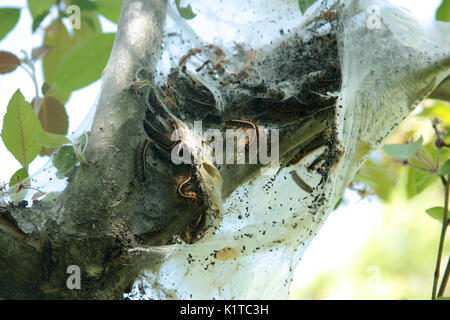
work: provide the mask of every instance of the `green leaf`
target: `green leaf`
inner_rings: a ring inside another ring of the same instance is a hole
[[[36,133],[33,138],[34,138],[35,143],[51,148],[56,148],[61,146],[65,144],[71,144],[71,142],[68,138],[63,135],[55,134],[47,132],[42,130],[42,131]]]
[[[87,11],[92,11],[97,9],[97,3],[93,1],[87,0],[66,0],[66,6],[75,5],[79,6],[81,10],[82,11],[86,10]]]
[[[181,7],[180,4],[180,0],[176,0],[175,3],[176,3],[176,7],[181,17],[182,17],[187,20],[189,20],[195,18],[196,14],[192,11],[192,8],[190,4],[189,5],[185,7]]]
[[[419,152],[422,147],[422,144],[423,140],[421,136],[418,140],[411,144],[399,144],[387,145],[383,146],[383,149],[387,155],[396,159],[405,161],[413,157]]]
[[[50,9],[54,3],[54,0],[28,0],[28,7],[32,16],[33,20],[32,29],[33,32],[38,28],[40,24],[48,14],[50,11]]]
[[[34,33],[40,25],[41,23],[49,13],[49,11],[47,11],[45,12],[33,19],[32,28],[32,32]]]
[[[432,118],[436,117],[443,121],[446,126],[449,127],[450,125],[450,104],[443,101],[436,101],[436,103],[434,103],[432,107],[424,108],[422,112],[418,115],[422,116],[426,116]]]
[[[81,29],[73,29],[73,38],[75,43],[78,43],[96,34],[102,33],[102,30],[98,14],[94,12],[86,11],[81,16]]]
[[[44,82],[41,87],[41,91],[43,95],[46,95],[50,88],[51,87],[47,84],[49,83]]]
[[[107,63],[114,42],[115,34],[113,33],[106,34],[98,34],[83,41],[71,50],[60,64],[55,73],[55,81],[58,86],[64,90],[71,91],[79,89],[99,79]]]
[[[450,159],[446,159],[448,160],[443,164],[438,173],[438,175],[442,175],[440,176],[446,175],[450,175]]]
[[[9,184],[10,189],[9,191],[9,195],[12,201],[16,204],[24,199],[27,193],[28,193],[28,189],[25,188],[30,186],[29,181],[25,181],[29,176],[27,172],[24,168],[21,168],[12,175],[10,179]]]
[[[398,180],[398,174],[389,167],[384,164],[376,164],[369,160],[368,160],[361,171],[364,173],[364,178],[371,187],[378,197],[379,197],[384,201],[388,201],[392,195],[392,190],[396,187]],[[359,178],[362,175],[358,175]]]
[[[48,54],[43,57],[43,68],[45,81],[51,88],[54,83],[54,75],[57,68],[59,64],[74,45],[75,43],[69,34],[64,24],[59,20],[57,19],[52,22],[50,26],[46,29],[43,44],[51,48]]]
[[[0,8],[0,40],[2,40],[16,25],[19,19],[20,15],[20,9],[16,8]]]
[[[442,207],[434,207],[427,209],[426,212],[429,216],[435,219],[441,223],[442,223],[444,215],[444,208]]]
[[[333,209],[333,211],[337,209],[344,201],[344,199],[342,196],[335,205]]]
[[[436,20],[445,21],[449,22],[450,20],[450,0],[443,0],[442,4],[441,4],[436,13]]]
[[[117,24],[119,20],[120,13],[122,5],[122,0],[97,0],[98,12],[99,13],[111,21]]]
[[[41,146],[40,144],[36,144],[33,136],[42,130],[41,125],[30,104],[26,102],[19,89],[17,90],[12,97],[9,102],[6,113],[3,120],[2,138],[6,147],[21,164],[23,168],[27,168],[30,162],[36,157],[40,150]]]
[[[439,297],[435,298],[438,300],[450,300],[450,297]]]
[[[12,187],[23,181],[27,178],[29,177],[29,176],[27,172],[24,168],[22,168],[18,170],[11,176],[9,183],[9,186]]]
[[[416,168],[408,168],[407,194],[408,198],[410,198],[422,192],[438,178],[437,176],[430,173],[415,169]]]
[[[309,7],[317,1],[318,0],[298,0],[299,7],[302,14],[304,14]]]
[[[67,176],[70,171],[75,167],[78,162],[73,146],[62,146],[56,153],[53,159],[53,164],[57,170],[56,175],[59,179],[61,179],[66,176]]]
[[[68,100],[71,94],[72,93],[56,86],[58,85],[54,84],[50,87],[51,86],[47,86],[45,95],[50,96],[51,96],[57,99],[63,104],[65,104]]]
[[[366,175],[360,174],[356,174],[354,178],[354,181],[358,182],[365,183],[373,187],[379,187],[379,185],[377,181],[373,177]]]

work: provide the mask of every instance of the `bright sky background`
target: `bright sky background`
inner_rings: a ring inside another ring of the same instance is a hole
[[[382,219],[382,206],[377,200],[371,199],[360,200],[355,194],[347,193],[348,203],[335,212],[331,214],[324,226],[307,251],[296,271],[293,285],[305,285],[314,279],[314,276],[321,272],[349,263],[358,249],[364,246]],[[44,35],[43,27],[47,26],[52,19],[48,16],[35,33],[31,34],[32,19],[28,10],[22,10],[19,22],[15,29],[4,39],[0,43],[0,51],[10,51],[23,58],[21,50],[25,50],[30,54],[32,48],[40,46]],[[3,119],[9,99],[19,87],[27,100],[31,101],[34,96],[34,90],[33,83],[25,71],[19,68],[12,73],[5,75],[0,75],[0,128],[2,127]],[[100,86],[100,80],[89,86],[74,92],[66,105],[66,109],[69,116],[69,134],[76,130],[95,102]],[[429,20],[434,19],[436,9],[441,0],[389,0],[395,4],[405,6],[418,14],[422,20]],[[0,183],[9,181],[10,176],[20,168],[20,164],[6,149],[2,141],[0,139]],[[8,6],[26,8],[26,0],[0,0],[0,7]],[[31,174],[41,168],[48,158],[39,158],[31,163],[29,170]],[[101,18],[103,30],[109,32],[114,32],[116,27],[106,19]],[[42,66],[40,62],[36,65],[38,81],[42,84]],[[336,298],[346,298],[337,296]]]

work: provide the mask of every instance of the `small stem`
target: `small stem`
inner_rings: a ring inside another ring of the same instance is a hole
[[[450,256],[449,256],[447,264],[442,280],[438,293],[438,297],[442,297],[446,288],[446,284],[447,285],[450,272]],[[447,223],[448,225],[448,220]]]
[[[34,84],[35,90],[35,96],[33,108],[34,109],[36,114],[38,114],[40,105],[39,92],[38,83],[37,82],[35,68],[32,61],[31,63],[30,61],[30,65],[32,72],[32,79]]]
[[[412,163],[408,161],[407,160],[406,165],[407,165],[413,168],[427,172],[434,172],[428,168],[421,167]]]
[[[440,237],[438,253],[434,275],[432,293],[432,300],[436,300],[437,283],[438,285],[440,267],[442,255],[443,247],[445,239],[445,235],[448,223],[447,224],[448,217],[447,219],[448,211],[449,198],[449,194],[450,176],[445,181],[445,190],[444,211],[442,225],[441,233]]]
[[[33,78],[33,74],[32,73],[29,69],[25,68],[26,67],[22,64],[18,65],[24,70],[25,70],[28,75],[32,78]]]
[[[434,172],[437,169],[433,166],[435,165],[421,152],[419,152],[418,154],[417,152],[416,158],[427,167],[432,171]]]
[[[39,99],[39,90],[36,77],[35,69],[31,62],[30,63],[26,63],[27,66],[31,68],[31,71],[22,64],[20,64],[20,67],[22,67],[22,69],[26,71],[26,72],[31,78],[33,82],[35,90],[35,97],[33,107],[33,109],[37,115],[38,111]]]

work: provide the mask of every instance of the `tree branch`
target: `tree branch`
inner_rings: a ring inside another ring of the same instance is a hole
[[[450,102],[450,77],[447,77],[444,81],[443,80],[439,86],[430,94],[429,98],[436,99],[437,99]]]
[[[113,203],[127,190],[135,175],[134,161],[135,149],[141,138],[142,116],[145,105],[136,93],[128,90],[129,84],[133,81],[137,70],[144,67],[149,78],[152,74],[160,51],[167,0],[124,0],[112,53],[103,75],[103,84],[86,154],[89,166],[76,168],[68,179],[68,185],[54,203],[35,202],[31,208],[20,206],[1,206],[0,235],[0,292],[3,298],[89,298],[120,299],[139,271],[135,256],[128,254],[128,248],[135,245],[135,240],[125,221],[129,212],[125,210],[108,210],[108,206]],[[73,264],[78,265],[82,271],[83,286],[81,290],[68,290],[66,286],[66,267]]]

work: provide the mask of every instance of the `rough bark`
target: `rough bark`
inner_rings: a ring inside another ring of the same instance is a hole
[[[153,70],[160,51],[166,4],[166,0],[124,0],[113,50],[103,76],[103,85],[87,151],[88,165],[77,168],[69,178],[68,186],[55,203],[48,204],[37,202],[31,208],[10,205],[1,207],[0,244],[1,259],[0,284],[0,296],[8,299],[27,298],[89,298],[120,299],[137,274],[136,257],[130,256],[127,250],[134,245],[136,240],[126,224],[130,210],[114,206],[129,190],[135,175],[134,161],[136,148],[142,134],[142,116],[145,106],[136,94],[128,90],[129,85],[134,79],[136,71],[144,65],[149,71]],[[66,270],[69,265],[78,265],[82,271],[82,290],[68,290],[66,286]]]

